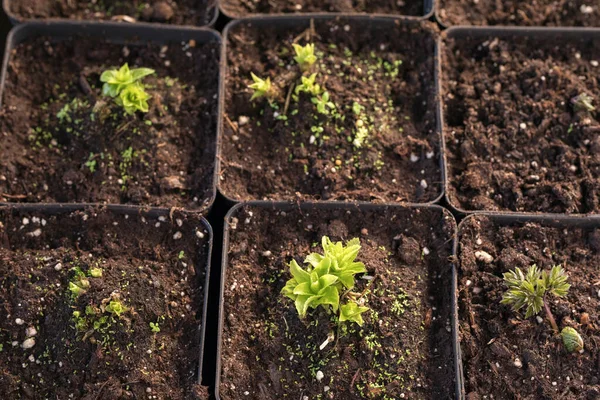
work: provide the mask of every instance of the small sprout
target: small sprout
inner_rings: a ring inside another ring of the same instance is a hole
[[[103,95],[115,98],[115,101],[118,105],[123,107],[126,113],[132,115],[137,111],[148,112],[148,101],[151,97],[145,90],[145,88],[141,81],[145,77],[154,73],[154,70],[147,68],[139,68],[131,70],[126,62],[119,70],[108,70],[103,72],[100,79],[104,83],[103,88]]]
[[[352,301],[347,304],[340,306],[340,316],[339,321],[342,322],[347,321],[356,322],[360,326],[362,326],[364,322],[361,314],[369,310],[369,308],[361,306]]]
[[[293,44],[294,52],[295,50],[296,55],[294,59],[299,65],[302,71],[308,71],[311,67],[317,60],[317,58],[314,53],[315,49],[315,44],[310,43],[305,46],[301,46],[297,44]]]
[[[562,341],[567,351],[572,352],[580,352],[584,349],[584,345],[583,340],[579,333],[574,328],[570,327],[565,327],[561,332]]]
[[[84,278],[80,278],[80,279],[74,282],[69,282],[69,291],[70,291],[73,298],[76,298],[85,293],[86,293],[86,289],[89,288],[90,285],[88,280]]]
[[[114,98],[120,95],[122,91],[134,83],[139,82],[145,77],[155,73],[154,70],[147,68],[139,68],[130,70],[128,64],[126,63],[118,70],[108,70],[103,72],[99,80],[104,83],[103,88],[103,94]]]
[[[358,102],[354,102],[352,106],[353,113],[357,116],[360,116],[363,110],[364,110],[364,106],[360,105]]]
[[[296,308],[300,316],[304,317],[309,308],[315,308],[321,305],[331,305],[334,311],[337,311],[339,303],[339,294],[338,289],[335,285],[338,279],[336,276],[329,274],[331,263],[330,258],[324,258],[314,269],[309,272],[302,269],[294,259],[289,265],[293,279],[288,281],[282,291],[286,296],[295,301]]]
[[[101,268],[91,268],[89,271],[89,275],[92,277],[96,278],[101,277],[103,272]]]
[[[151,97],[144,89],[144,87],[140,84],[132,84],[122,91],[119,96],[115,101],[118,105],[122,106],[127,114],[132,115],[137,111],[148,112],[149,108],[148,101]]]
[[[185,258],[185,251],[181,250],[178,255],[178,259],[180,259],[180,260]]]
[[[319,84],[315,83],[316,79],[317,73],[314,73],[308,77],[302,76],[301,79],[301,84],[296,87],[295,92],[296,96],[302,92],[310,93],[312,96],[319,96],[322,92],[321,86]]]
[[[288,280],[285,286],[282,290],[282,294],[295,301],[296,308],[300,317],[305,317],[309,308],[315,309],[320,305],[326,309],[338,313],[340,300],[345,296],[351,297],[355,299],[361,296],[350,291],[355,285],[355,275],[366,272],[365,264],[354,261],[360,249],[360,243],[358,238],[350,240],[345,247],[342,242],[334,243],[325,235],[322,239],[323,254],[312,253],[305,258],[304,262],[308,265],[306,270],[302,269],[294,259],[289,264],[292,279]],[[361,314],[369,309],[365,307],[360,307],[356,302],[351,300],[343,306],[345,310],[339,312],[339,322],[350,321],[362,325],[363,321]],[[346,291],[341,297],[339,294]]]
[[[330,96],[328,92],[324,92],[321,96],[314,97],[310,100],[316,105],[317,111],[321,114],[328,115],[329,113],[329,109],[334,110],[336,107],[334,103],[330,101]]]
[[[254,91],[250,101],[263,97],[270,101],[274,99],[274,90],[271,83],[269,76],[264,80],[255,75],[252,71],[251,76],[254,83],[247,86]]]
[[[106,307],[106,311],[107,311],[119,317],[124,313],[128,311],[130,309],[124,305],[119,299],[112,299]]]
[[[592,103],[593,103],[594,98],[585,93],[582,93],[577,96],[571,99],[571,102],[574,106],[575,110],[580,111],[587,111],[591,112],[596,110]]]
[[[545,297],[548,293],[558,297],[563,297],[567,295],[570,286],[567,282],[568,278],[563,268],[559,265],[553,266],[550,272],[544,271],[540,271],[536,265],[532,265],[525,274],[518,268],[504,274],[504,280],[509,289],[504,293],[501,303],[511,305],[514,312],[526,307],[526,318],[536,315],[544,308],[547,318],[555,333],[559,334],[558,326]],[[563,342],[568,351],[574,351],[571,349],[583,349],[583,341],[577,332],[572,328],[566,327],[560,333],[563,339]]]
[[[158,322],[154,323],[155,322],[150,322],[149,325],[153,333],[158,333],[160,332],[160,328]]]

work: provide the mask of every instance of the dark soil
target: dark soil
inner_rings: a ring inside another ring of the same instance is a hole
[[[297,208],[283,212],[244,205],[229,221],[230,230],[224,301],[220,394],[222,399],[361,399],[453,399],[455,388],[450,316],[451,310],[450,267],[448,263],[455,223],[449,213],[438,210],[411,210],[396,208],[367,212],[353,208],[346,210],[311,210],[300,212]],[[360,237],[362,247],[356,260],[365,262],[371,280],[357,278],[356,292],[361,293],[368,289],[367,305],[372,309],[364,314],[365,325],[350,324],[340,330],[337,340],[320,350],[330,331],[336,329],[331,315],[321,308],[311,311],[304,320],[300,319],[292,301],[279,293],[290,276],[287,265],[293,257],[300,263],[311,252],[322,252],[321,239],[325,234],[335,241]],[[320,382],[316,378],[318,370],[324,375]]]
[[[9,63],[0,121],[3,137],[0,152],[0,199],[27,202],[78,202],[135,204],[196,209],[205,207],[213,198],[219,48],[218,43],[201,44],[195,42],[165,46],[153,45],[117,45],[91,39],[76,38],[59,42],[50,38],[38,38],[17,46]],[[128,116],[109,98],[102,96],[99,77],[104,70],[119,67],[127,62],[131,68],[146,67],[155,69],[157,73],[143,80],[151,96],[149,112]],[[68,112],[66,117],[58,117],[66,108]]]
[[[238,199],[290,199],[355,200],[381,202],[431,202],[440,194],[439,137],[436,127],[434,72],[434,36],[431,31],[416,24],[400,25],[396,22],[336,20],[316,21],[314,31],[308,30],[308,21],[291,28],[238,24],[229,31],[228,46],[228,74],[226,84],[224,134],[220,188],[227,197]],[[325,87],[336,106],[335,113],[325,116],[317,112],[310,95],[301,92],[298,101],[291,99],[285,116],[287,92],[302,76],[291,47],[295,37],[301,45],[314,42],[318,59],[311,72],[317,73],[317,82]],[[251,71],[263,78],[270,77],[277,94],[272,106],[263,98],[250,102]],[[368,117],[369,136],[365,144],[358,149],[353,143],[358,119]],[[365,107],[359,118],[351,108],[355,102]]]
[[[490,37],[447,39],[443,59],[443,93],[449,175],[448,196],[453,206],[468,210],[490,210],[563,213],[583,213],[598,212],[600,207],[600,129],[598,108],[600,99],[595,95],[600,92],[599,83],[600,42],[581,37],[563,35],[559,37],[551,36],[544,40],[525,36],[500,38]],[[594,98],[595,111],[583,111],[574,106],[572,99],[584,93]]]
[[[0,399],[66,399],[107,400],[132,398],[183,399],[198,399],[192,393],[203,393],[203,388],[197,385],[200,336],[205,276],[208,253],[208,233],[197,217],[175,214],[171,223],[168,216],[159,218],[137,215],[127,216],[91,211],[58,216],[31,214],[3,213],[0,227]],[[109,312],[102,310],[107,301],[117,298],[129,309],[119,317],[113,315],[95,329],[91,325]],[[76,273],[75,267],[87,275],[90,285],[89,289],[78,297],[72,297],[68,288]],[[74,311],[79,311],[89,324],[84,329],[76,329]],[[25,349],[26,329],[35,328],[34,347]],[[90,268],[102,268],[102,277],[89,277]],[[149,323],[157,323],[161,332],[153,333]],[[95,316],[88,313],[88,306],[95,310]],[[182,236],[177,241],[174,236],[178,231]]]
[[[94,1],[90,0],[9,0],[9,10],[19,19],[43,19],[62,18],[82,20],[107,20],[132,22],[122,17],[129,17],[142,22],[153,22],[168,23],[178,25],[207,25],[212,19],[215,12],[215,0],[98,0]]]
[[[440,0],[438,14],[441,22],[447,25],[510,25],[533,26],[573,26],[596,27],[600,26],[600,6],[597,2],[585,0],[480,0],[476,2],[472,0]]]
[[[600,265],[600,229],[555,228],[535,223],[500,226],[482,216],[468,219],[461,227],[460,237],[459,303],[461,343],[467,399],[472,400],[489,398],[506,399],[600,399],[599,365],[600,355],[599,313]],[[533,263],[546,270],[559,263],[566,269],[571,286],[566,298],[553,297],[550,306],[559,327],[571,326],[576,328],[584,338],[585,353],[567,353],[559,337],[554,336],[548,320],[538,323],[535,317],[524,319],[524,314],[513,312],[508,305],[501,305],[500,301],[506,289],[501,274],[518,267],[526,271]],[[475,251],[485,251],[494,258],[489,265],[476,259]],[[589,324],[582,320],[583,313],[589,313]]]
[[[221,0],[221,8],[229,15],[233,17],[240,17],[252,14],[290,13],[325,12],[361,13],[378,14],[397,14],[413,16],[419,16],[424,15],[424,4],[423,0],[312,0],[281,0],[277,1],[265,0]]]

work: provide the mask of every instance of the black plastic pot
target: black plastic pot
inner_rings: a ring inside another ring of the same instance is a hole
[[[505,37],[534,37],[551,41],[553,37],[580,39],[587,38],[591,41],[600,39],[600,29],[590,28],[555,28],[533,27],[454,27],[447,30],[438,38],[437,75],[437,92],[439,96],[439,116],[440,130],[442,137],[442,148],[444,171],[444,195],[446,203],[453,212],[460,215],[467,215],[475,213],[488,213],[496,215],[506,215],[518,217],[526,213],[511,211],[466,210],[453,203],[449,195],[451,188],[450,184],[452,177],[448,175],[451,168],[448,162],[445,135],[446,131],[444,103],[445,96],[442,83],[444,76],[442,70],[445,66],[441,65],[443,61],[444,41],[447,38],[482,38]],[[541,212],[531,212],[530,215],[553,215]]]
[[[160,217],[171,218],[174,216],[167,210],[152,208],[144,210],[118,205],[101,207],[78,205],[24,204],[22,205],[16,205],[0,206],[0,212],[17,214],[36,213],[51,216],[57,216],[71,213],[77,211],[83,211],[96,212],[103,210],[116,216],[126,216],[137,217],[142,216],[149,219],[157,219]],[[213,231],[211,226],[205,218],[200,216],[201,227],[208,233],[203,249],[206,255],[205,260],[205,270],[200,269],[198,265],[195,266],[196,271],[204,273],[205,279],[202,296],[203,300],[201,325],[198,329],[199,344],[197,384],[202,384],[206,326],[208,318],[208,311],[209,287],[211,267],[211,260],[213,244]],[[147,227],[153,229],[152,224]]]
[[[406,211],[413,210],[438,210],[445,217],[451,218],[455,233],[456,231],[456,223],[453,216],[445,208],[435,205],[392,205],[384,206],[380,205],[337,202],[321,203],[316,202],[310,203],[299,203],[254,201],[237,204],[229,211],[225,218],[220,281],[218,324],[214,394],[217,400],[221,400],[219,390],[221,375],[221,353],[223,344],[222,340],[224,317],[224,304],[223,297],[225,292],[229,254],[229,248],[232,218],[244,207],[253,207],[276,211],[298,211],[305,213],[312,211],[335,211],[346,210],[363,211],[402,210]],[[452,260],[448,260],[450,270],[451,282],[448,282],[449,294],[452,300],[450,314],[452,331],[450,335],[452,339],[453,364],[455,372],[455,398],[460,398],[463,389],[461,359],[456,355],[460,353],[458,341],[457,305],[456,300],[457,277],[456,268]],[[457,249],[456,233],[452,237],[452,248]],[[245,222],[239,220],[238,225]]]
[[[458,304],[458,294],[460,290],[458,286],[458,277],[460,269],[460,258],[459,258],[461,238],[465,224],[474,219],[484,217],[488,218],[497,225],[506,226],[522,225],[529,222],[551,227],[564,228],[596,228],[600,227],[600,218],[597,216],[592,217],[584,216],[572,216],[561,214],[542,214],[514,213],[510,214],[495,212],[491,213],[483,212],[479,212],[467,216],[458,224],[457,239],[454,243],[454,250],[457,273],[455,276],[456,282],[453,291],[455,295],[454,304]],[[456,309],[456,315],[455,328],[457,336],[457,353],[458,357],[457,361],[460,366],[458,370],[461,376],[457,379],[461,384],[459,398],[463,399],[466,397],[464,383],[464,372],[462,366],[462,359],[460,337],[458,321],[458,309]]]
[[[24,22],[29,22],[34,20],[32,19],[23,19],[17,16],[10,11],[10,6],[11,2],[17,2],[20,0],[2,0],[2,7],[4,11],[10,20],[13,25],[17,25]],[[209,12],[210,17],[208,19],[208,23],[200,26],[212,27],[218,18],[219,12],[219,8],[218,4],[219,0],[214,0],[215,4]],[[174,26],[169,24],[157,23],[152,23],[140,22],[135,24],[138,25],[163,26]],[[66,21],[66,19],[48,19],[42,21]]]
[[[288,29],[308,28],[313,20],[316,23],[329,21],[342,20],[351,21],[365,25],[365,29],[369,29],[369,25],[376,24],[378,28],[387,27],[391,29],[399,24],[416,27],[421,26],[421,20],[408,17],[395,18],[367,15],[324,13],[326,14],[305,14],[266,16],[251,17],[232,21],[223,29],[223,43],[221,59],[221,78],[219,96],[219,110],[217,149],[217,188],[224,198],[233,204],[243,201],[260,201],[264,199],[243,200],[227,196],[221,188],[220,178],[225,125],[224,120],[226,95],[226,81],[228,77],[228,69],[227,54],[229,43],[228,39],[231,30],[240,25],[250,25],[254,27],[275,28],[283,30]],[[438,108],[436,113],[437,129],[440,135],[439,162],[441,174],[440,178],[441,182],[440,192],[436,198],[428,202],[413,204],[432,205],[437,203],[444,197],[445,159],[443,155],[443,141],[441,137],[441,116]],[[433,72],[434,80],[438,81],[438,75],[439,69],[437,65],[439,57],[439,44],[435,43]],[[434,84],[435,98],[439,98],[439,88]],[[368,204],[371,202],[354,201],[354,203]],[[333,201],[318,201],[326,203]]]
[[[131,24],[96,22],[89,22],[62,21],[58,22],[33,22],[22,24],[12,29],[8,36],[5,51],[0,80],[0,108],[2,105],[3,95],[11,53],[16,46],[29,39],[40,36],[49,36],[60,40],[78,36],[104,39],[108,42],[120,44],[143,45],[150,43],[158,44],[177,43],[184,41],[194,40],[198,43],[221,43],[221,37],[216,31],[206,28],[189,28],[170,26],[156,26],[149,24]],[[216,195],[216,183],[218,176],[218,172],[216,168],[212,177],[210,198],[203,200],[199,209],[193,211],[207,212],[212,206]],[[151,207],[132,205],[122,205],[126,209],[137,210]],[[82,203],[83,206],[103,206],[100,204],[90,204]],[[13,203],[0,201],[0,205]],[[216,139],[214,152],[216,155]],[[73,206],[79,206],[76,202]]]
[[[393,14],[367,14],[373,17],[390,18],[402,18],[420,20],[427,20],[434,14],[434,6],[435,0],[424,0],[423,11],[423,16],[408,16]],[[225,16],[234,19],[259,16],[290,16],[290,13],[284,14],[249,14],[241,15],[229,13],[224,10],[222,3],[228,0],[220,0],[219,7],[220,12]],[[309,17],[314,14],[308,13],[294,13],[293,15],[307,17]],[[361,14],[352,14],[355,15],[368,15],[361,12]],[[320,15],[327,15],[324,13],[317,13]],[[336,13],[326,13],[332,15],[336,15]]]

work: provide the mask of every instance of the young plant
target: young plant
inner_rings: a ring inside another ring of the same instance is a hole
[[[301,76],[301,84],[297,85],[295,90],[295,94],[298,95],[303,92],[307,93],[313,96],[318,96],[322,93],[321,86],[314,81],[316,81],[317,73],[312,73],[309,77]]]
[[[315,48],[315,44],[310,43],[305,46],[301,46],[297,44],[292,44],[296,55],[294,59],[299,65],[302,71],[304,72],[308,71],[317,60],[315,53],[314,55]]]
[[[103,95],[113,98],[118,105],[123,107],[126,113],[132,115],[137,111],[148,112],[148,101],[151,97],[145,90],[145,88],[141,81],[145,77],[154,73],[154,70],[147,68],[139,68],[130,70],[126,62],[120,69],[108,70],[103,72],[100,79],[103,84]]]
[[[312,97],[311,99],[312,103],[316,105],[317,111],[321,114],[327,115],[331,112],[329,110],[336,110],[336,105],[330,100],[330,96],[328,92],[324,92],[321,96]]]
[[[539,313],[543,308],[547,318],[555,334],[559,334],[559,328],[547,302],[547,296],[548,294],[558,297],[565,297],[571,285],[567,283],[568,278],[563,268],[559,265],[553,266],[550,272],[542,271],[534,264],[528,270],[525,275],[518,267],[514,271],[504,272],[504,281],[508,288],[504,294],[500,304],[512,305],[512,311],[518,311],[526,306],[526,311],[525,318],[529,318]],[[567,327],[560,333],[564,344],[568,351],[579,351],[583,349],[583,341],[575,329]]]
[[[308,265],[306,270],[301,268],[294,259],[289,264],[292,279],[288,280],[285,286],[282,290],[282,294],[295,301],[297,313],[303,318],[309,309],[313,309],[319,306],[339,314],[339,322],[349,321],[362,325],[363,321],[362,314],[370,309],[361,306],[353,299],[357,299],[361,296],[351,291],[355,284],[355,275],[366,272],[365,264],[354,261],[360,249],[359,239],[353,239],[344,246],[342,242],[334,243],[326,235],[322,239],[323,254],[313,253],[306,257],[304,262]],[[347,303],[340,307],[340,302],[347,299]],[[345,294],[339,294],[345,290]]]
[[[154,323],[155,322],[150,322],[149,324],[150,328],[153,333],[158,333],[160,332],[160,328],[158,322]]]
[[[590,96],[585,93],[582,93],[577,96],[571,99],[571,101],[577,111],[586,111],[590,112],[595,111],[595,108],[592,103],[593,103],[594,98]]]
[[[255,75],[252,71],[251,76],[254,83],[247,86],[254,91],[254,92],[250,100],[252,101],[259,98],[264,97],[269,101],[273,101],[275,94],[274,89],[272,86],[270,78],[268,77],[264,80]]]

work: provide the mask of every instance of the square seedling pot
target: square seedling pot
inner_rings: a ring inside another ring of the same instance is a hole
[[[125,204],[137,206],[176,207],[205,212],[212,206],[216,192],[216,172],[215,167],[218,105],[220,34],[208,29],[108,23],[34,22],[20,25],[12,30],[8,37],[0,86],[5,136],[0,164],[0,201],[39,203]],[[156,89],[150,101],[150,112],[121,117],[125,113],[112,99],[101,94],[100,72],[105,68],[117,68],[127,62],[133,67],[152,67],[157,73],[147,78]],[[45,81],[40,81],[37,70],[43,72]],[[57,59],[57,52],[63,53],[66,59]],[[103,124],[93,122],[104,117]],[[66,158],[73,161],[60,162]]]
[[[446,170],[445,194],[448,204],[458,213],[469,213],[477,211],[498,212],[510,214],[518,212],[587,214],[600,212],[600,127],[596,121],[598,112],[581,109],[574,102],[581,94],[596,93],[595,79],[581,80],[580,76],[595,77],[600,50],[600,29],[540,28],[457,28],[446,30],[439,41],[440,55],[438,88]]]
[[[523,214],[510,216],[493,213],[478,213],[467,217],[459,224],[457,257],[458,281],[458,308],[460,346],[464,376],[463,396],[467,399],[490,398],[515,399],[575,399],[594,398],[600,395],[598,383],[599,366],[598,335],[600,240],[600,219],[596,217],[579,217],[544,215],[535,216]],[[503,274],[519,267],[525,274],[534,263],[545,272],[555,265],[561,265],[566,272],[570,286],[565,297],[559,297],[547,292],[545,298],[559,330],[568,327],[576,329],[583,339],[583,351],[569,353],[559,335],[555,334],[543,309],[535,316],[525,318],[525,307],[518,312],[512,310],[510,305],[499,303],[508,289],[503,280]]]
[[[443,170],[437,101],[435,59],[437,48],[434,32],[418,21],[364,16],[312,15],[308,16],[256,17],[231,22],[225,29],[222,62],[221,110],[218,165],[219,173],[218,190],[231,201],[274,200],[340,201],[431,204],[441,198]],[[294,60],[292,44],[304,45],[311,41],[316,45],[317,61],[303,76],[315,71],[321,94],[331,91],[332,112],[325,115],[312,104],[319,98],[300,92],[296,101],[291,89],[300,83],[300,69]],[[262,97],[252,102],[251,72],[274,82],[275,100],[271,103]],[[363,143],[358,140],[359,127],[368,126],[367,138]]]
[[[321,14],[326,13],[324,2],[320,1],[317,7],[313,7],[307,10],[303,9],[299,10],[295,8],[292,10],[285,10],[282,12],[256,12],[254,13],[246,12],[234,9],[235,5],[230,3],[239,3],[241,0],[220,0],[219,8],[220,8],[222,14],[233,19],[255,16],[276,15],[282,16],[291,14],[308,16],[312,13],[317,13]],[[433,14],[434,10],[434,0],[424,0],[422,9],[411,14],[400,15],[399,13],[391,13],[387,14],[370,12],[366,13],[356,13],[359,14],[366,14],[377,17],[398,17],[416,19],[421,19],[425,20],[430,18]],[[331,5],[335,5],[339,0],[330,1]],[[336,12],[341,12],[346,13],[349,11],[340,10],[336,10]],[[412,0],[407,0],[410,2],[419,2]]]
[[[129,15],[97,15],[98,13],[92,14],[89,18],[84,16],[77,18],[77,20],[108,20],[114,22],[123,22],[128,23],[135,22],[138,24],[164,25],[168,22],[176,26],[213,26],[218,17],[218,0],[207,0],[207,3],[213,3],[207,5],[205,20],[196,24],[188,23],[175,23],[169,22],[173,17],[177,18],[176,14],[172,8],[163,6],[151,7],[146,10],[147,15],[143,16],[146,22],[138,22]],[[26,18],[13,11],[10,6],[25,0],[2,0],[2,6],[13,25],[25,22],[30,22],[34,20],[48,21],[57,20],[67,20],[70,18],[50,17],[38,17]],[[39,4],[48,5],[53,2],[33,0]],[[48,10],[39,10],[38,13],[46,13],[51,12]],[[53,3],[58,3],[58,0]]]
[[[200,386],[201,380],[212,242],[212,230],[207,221],[197,214],[176,212],[172,214],[155,209],[143,212],[121,207],[95,208],[44,206],[17,206],[0,208],[0,322],[0,397],[4,399],[23,398],[112,398],[157,396],[161,398],[186,398],[189,393],[206,394],[207,389]]]
[[[225,221],[215,395],[217,399],[230,400],[250,398],[277,399],[285,398],[302,399],[324,396],[350,400],[386,395],[390,398],[424,398],[453,399],[458,392],[455,325],[455,270],[450,260],[455,234],[455,220],[448,211],[438,206],[384,206],[337,203],[287,203],[251,202],[236,205],[228,214]],[[355,276],[356,287],[341,296],[340,305],[345,304],[353,291],[368,299],[364,304],[374,310],[365,312],[363,327],[351,322],[335,327],[336,313],[321,307],[308,312],[305,318],[300,318],[293,301],[279,292],[290,278],[289,263],[293,259],[306,268],[302,260],[312,252],[322,253],[321,242],[326,235],[334,242],[358,238],[361,246],[356,260],[365,264],[367,272]]]
[[[435,18],[445,28],[453,26],[470,25],[486,26],[514,26],[591,27],[600,27],[600,9],[593,7],[593,2],[575,1],[562,4],[549,2],[545,4],[530,2],[523,2],[519,0],[509,0],[498,2],[491,0],[480,0],[476,3],[465,0],[438,0],[435,6]],[[454,7],[448,11],[444,8],[446,4]],[[502,5],[504,9],[497,7],[498,3]]]

